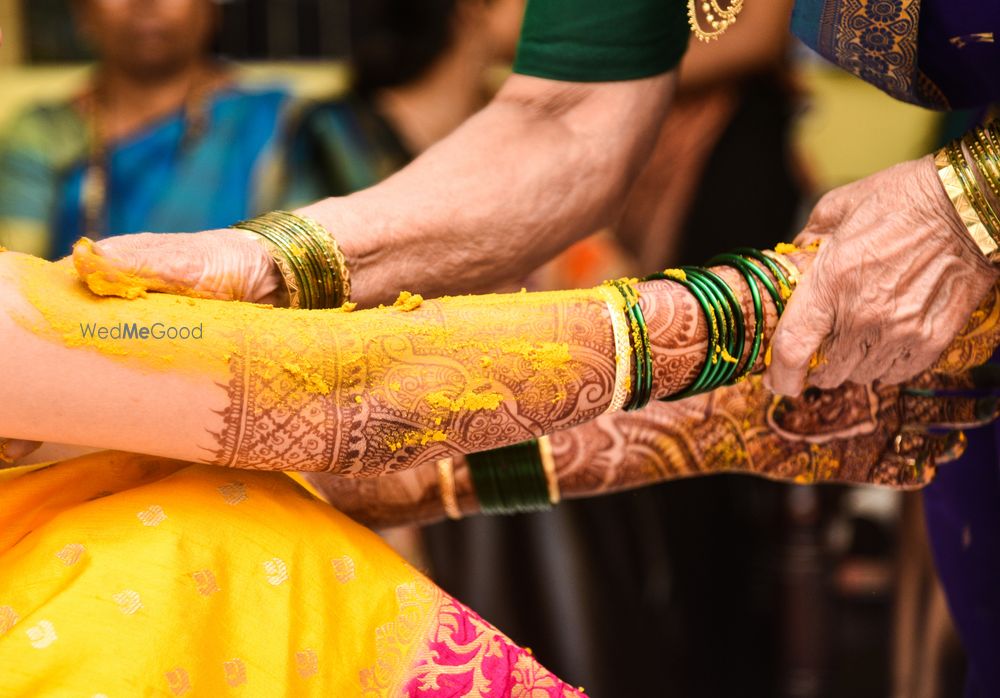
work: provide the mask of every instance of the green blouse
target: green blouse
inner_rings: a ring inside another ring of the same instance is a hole
[[[617,81],[644,78],[666,72],[677,66],[687,47],[689,31],[684,0],[529,0],[514,68],[517,73],[550,79],[579,82]]]

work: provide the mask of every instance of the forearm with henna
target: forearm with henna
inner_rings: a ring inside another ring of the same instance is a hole
[[[949,401],[902,394],[897,387],[849,386],[831,391],[816,391],[806,398],[777,398],[764,389],[759,375],[741,383],[679,402],[653,403],[642,411],[612,413],[550,436],[560,493],[563,498],[591,497],[688,477],[725,473],[742,473],[795,483],[839,482],[909,489],[923,486],[933,478],[935,464],[959,456],[964,444],[959,431],[933,437],[927,433],[927,426],[970,426],[995,417],[996,406],[984,413],[974,400]],[[445,518],[436,463],[425,463],[413,469],[372,479],[345,478],[323,472],[308,475],[332,505],[374,528],[429,523]],[[453,461],[456,499],[464,516],[478,513],[479,507],[464,458]],[[948,387],[960,387],[958,379]]]
[[[369,476],[411,468],[450,454],[482,451],[556,431],[596,418],[608,408],[615,380],[614,347],[606,288],[589,291],[459,297],[422,303],[407,312],[408,300],[395,308],[339,315],[334,323],[318,315],[299,315],[295,328],[281,327],[282,344],[265,334],[249,333],[231,363],[230,405],[223,413],[226,426],[215,434],[219,445],[212,462],[233,467],[276,467],[304,471],[328,470],[342,475]],[[708,331],[704,315],[691,295],[677,283],[660,281],[639,284],[640,303],[648,320],[654,367],[654,396],[668,396],[687,386],[705,362]],[[304,391],[278,369],[294,356],[302,372],[327,390]],[[746,302],[748,341],[754,330],[749,297],[741,277],[730,269],[717,269]],[[776,312],[767,302],[768,327],[773,327]]]
[[[11,367],[23,356],[38,355],[26,345],[44,338],[48,380],[34,381],[18,370],[5,383],[8,405],[18,405],[4,422],[11,437],[59,440],[209,462],[234,467],[333,472],[365,477],[412,467],[448,454],[481,451],[570,427],[601,415],[609,404],[615,377],[615,348],[605,290],[464,297],[425,302],[402,298],[398,306],[352,313],[337,311],[301,312],[158,295],[134,301],[89,298],[67,267],[6,253],[4,271],[34,310],[12,326]],[[687,385],[705,360],[707,327],[701,311],[686,290],[670,281],[640,284],[640,301],[648,319],[654,364],[654,396],[669,395]],[[85,339],[78,322],[87,319],[190,324],[201,321],[212,336],[200,342]],[[53,414],[48,404],[72,405],[73,409]],[[722,269],[742,296],[741,280]],[[27,403],[18,389],[33,395]]]

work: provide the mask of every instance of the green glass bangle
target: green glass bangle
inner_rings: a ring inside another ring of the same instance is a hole
[[[323,273],[314,256],[312,243],[302,235],[300,231],[283,218],[275,216],[267,223],[286,236],[289,243],[289,251],[302,265],[304,272],[300,281],[301,287],[305,292],[304,308],[318,308],[327,307],[325,283],[321,280],[327,275]]]
[[[779,290],[772,279],[763,270],[758,267],[748,255],[742,255],[748,264],[747,268],[761,283],[764,288],[771,297],[775,305],[776,311],[779,317],[784,312],[784,300]]]
[[[652,362],[650,345],[646,323],[638,302],[638,296],[634,288],[624,281],[619,280],[611,284],[624,298],[624,312],[629,340],[634,359],[632,391],[623,409],[627,411],[639,409],[647,404],[652,390]]]
[[[749,258],[762,264],[770,271],[779,282],[787,287],[791,288],[789,280],[783,268],[761,252],[762,251],[752,248],[737,248],[734,253]]]
[[[483,514],[514,514],[551,509],[547,480],[537,440],[532,439],[521,443],[468,455],[467,459],[472,483]]]
[[[637,377],[637,382],[629,405],[624,408],[630,411],[640,409],[646,406],[651,398],[652,390],[652,377],[653,371],[651,347],[649,337],[648,328],[634,289],[628,287],[633,299],[629,309],[630,324],[638,343],[637,351],[642,353],[639,361],[640,353],[636,353],[637,361],[637,368],[641,363],[642,369],[642,375]]]
[[[729,307],[729,320],[733,323],[731,348],[727,348],[727,355],[735,361],[727,361],[723,356],[723,362],[726,370],[722,379],[722,385],[729,384],[737,372],[745,346],[745,325],[742,306],[732,289],[724,279],[710,269],[705,268],[700,271],[705,278],[714,284],[717,289],[725,298]]]
[[[725,253],[715,257],[709,263],[714,265],[731,267],[743,276],[749,288],[753,303],[755,323],[754,328],[754,336],[752,342],[750,354],[741,373],[734,380],[741,380],[751,372],[758,358],[762,343],[764,331],[764,315],[762,298],[756,282],[756,277],[746,268],[752,264],[743,257],[729,253]]]
[[[707,359],[711,364],[712,370],[707,385],[703,387],[703,391],[711,391],[720,385],[725,373],[725,362],[721,356],[722,347],[731,347],[731,322],[723,308],[724,302],[715,289],[701,276],[701,269],[694,267],[682,267],[690,282],[699,288],[707,297],[714,313],[715,320],[718,324],[717,340],[709,347]]]
[[[718,340],[716,327],[713,322],[713,312],[706,296],[688,280],[669,276],[661,271],[645,278],[646,281],[669,280],[679,284],[695,297],[704,315],[708,329],[708,351],[710,352]],[[706,360],[699,373],[688,387],[672,395],[660,398],[660,401],[676,401],[703,392],[702,388],[706,384],[711,373],[712,365],[710,356],[706,353]]]

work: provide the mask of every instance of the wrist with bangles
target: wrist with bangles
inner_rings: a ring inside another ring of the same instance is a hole
[[[987,260],[995,264],[1000,262],[1000,177],[1000,124],[993,122],[985,126],[972,129],[965,136],[950,143],[936,153],[934,160],[940,182],[967,232],[977,247]]]
[[[233,228],[253,232],[264,243],[281,274],[288,292],[290,307],[306,309],[338,308],[349,301],[351,291],[350,276],[345,257],[333,236],[314,220],[285,211],[274,211],[234,224]]]
[[[686,388],[658,400],[675,401],[741,381],[759,366],[766,323],[763,292],[769,296],[779,317],[801,273],[779,249],[773,252],[744,248],[711,259],[709,265],[734,269],[748,286],[754,317],[753,336],[747,341],[748,322],[738,295],[719,272],[703,267],[683,267],[651,275],[643,281],[669,280],[683,286],[698,302],[709,330],[705,360],[700,372]],[[483,514],[513,514],[550,508],[559,498],[558,479],[548,437],[466,456],[472,486]],[[615,346],[616,376],[608,411],[643,409],[653,397],[653,360],[651,343],[635,280],[608,281],[602,288],[611,319]],[[451,457],[437,461],[442,507],[450,519],[462,517],[456,500],[453,462]]]

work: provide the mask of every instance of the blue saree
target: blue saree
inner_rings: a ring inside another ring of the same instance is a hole
[[[180,110],[108,146],[108,191],[104,225],[109,236],[137,232],[179,232],[218,228],[277,206],[281,167],[285,159],[286,124],[294,110],[287,92],[273,89],[250,89],[232,85],[217,91],[207,100],[205,127],[196,137],[185,139],[185,120]],[[82,189],[87,163],[87,124],[74,106],[69,102],[35,107],[16,119],[0,146],[0,245],[53,259],[68,254],[74,241],[85,234]]]

